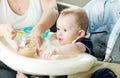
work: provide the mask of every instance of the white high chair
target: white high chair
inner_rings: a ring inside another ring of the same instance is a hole
[[[27,74],[40,75],[50,75],[50,78],[54,78],[54,76],[61,75],[67,75],[76,73],[80,72],[84,72],[90,70],[91,67],[95,64],[97,59],[94,57],[88,54],[84,53],[77,56],[74,56],[70,58],[61,59],[45,60],[37,58],[31,58],[25,57],[20,55],[12,49],[10,45],[5,41],[4,40],[3,38],[0,38],[0,60],[8,66],[13,69],[13,70],[22,72]],[[54,43],[49,43],[51,44],[50,46]]]

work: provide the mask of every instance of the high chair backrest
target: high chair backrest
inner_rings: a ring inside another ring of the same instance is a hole
[[[109,36],[113,28],[117,21],[120,17],[120,0],[94,0],[90,1],[87,5],[85,5],[84,9],[85,9],[88,15],[89,19],[89,26],[88,31],[91,35],[90,37],[93,43],[93,50],[94,56],[95,56],[99,59],[97,60],[102,60],[104,58],[106,49]]]
[[[107,46],[106,53],[104,61],[108,61],[107,62],[109,61],[117,63],[120,63],[120,17],[119,19],[113,28],[113,29],[109,37],[108,43]]]

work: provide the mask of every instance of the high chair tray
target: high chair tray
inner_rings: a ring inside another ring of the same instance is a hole
[[[65,59],[59,59],[47,60],[32,58],[25,57],[20,55],[11,48],[3,39],[4,38],[0,38],[0,60],[8,66],[14,70],[22,72],[29,74],[42,75],[61,75],[72,74],[74,73],[87,71],[93,66],[96,61],[96,60],[97,59],[92,56],[88,54],[83,53],[77,56],[71,58]]]

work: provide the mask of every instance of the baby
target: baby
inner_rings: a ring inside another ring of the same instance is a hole
[[[85,9],[83,9],[79,7],[80,8],[71,8],[65,9],[61,12],[59,18],[58,16],[57,25],[57,29],[56,36],[55,36],[59,42],[61,46],[55,47],[57,48],[47,49],[42,52],[41,53],[41,58],[46,59],[51,59],[51,56],[54,55],[66,56],[70,56],[77,55],[81,53],[91,53],[92,48],[92,44],[89,38],[85,38],[85,35],[87,35],[88,19],[86,12],[83,10]],[[16,78],[27,78],[24,74],[20,73],[18,73]]]
[[[85,38],[85,36],[87,33],[88,22],[88,18],[86,13],[83,9],[79,7],[80,8],[71,8],[65,9],[61,12],[59,18],[58,16],[57,24],[57,28],[56,37],[57,39],[61,45],[62,46],[57,47],[53,49],[48,49],[43,52],[42,51],[42,55],[41,57],[45,59],[50,59],[52,55],[68,56],[78,55],[78,54],[86,52],[87,53],[91,53],[92,48],[92,44],[89,38]]]

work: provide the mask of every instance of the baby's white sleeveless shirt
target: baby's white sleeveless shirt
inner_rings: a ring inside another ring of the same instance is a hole
[[[41,5],[40,0],[30,0],[30,4],[28,9],[25,14],[21,16],[14,13],[10,7],[7,0],[0,0],[0,24],[12,24],[16,30],[17,29],[18,29],[29,26],[35,26],[39,21],[41,17],[42,13],[42,9]]]

